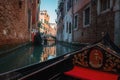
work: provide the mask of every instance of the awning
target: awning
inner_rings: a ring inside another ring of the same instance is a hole
[[[113,74],[105,72],[98,71],[86,68],[78,67],[79,66],[74,66],[74,68],[73,69],[69,71],[64,73],[66,75],[74,77],[79,79],[86,80],[118,80],[119,75],[115,74]]]

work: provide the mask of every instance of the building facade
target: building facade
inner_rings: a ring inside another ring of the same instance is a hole
[[[90,0],[75,0],[73,3],[74,7],[73,5],[73,30],[72,28],[73,32],[72,30],[73,34],[73,42],[77,43],[81,42],[79,43],[87,43],[92,42],[90,40],[92,39],[88,37],[91,37],[88,35],[92,33],[88,33],[88,30],[85,29],[89,29],[88,28],[92,30],[93,29],[88,27],[89,26],[89,24],[85,22],[84,18],[85,20],[84,16],[85,18],[85,13],[84,9],[90,6],[90,2],[91,4]],[[84,26],[88,26],[86,27]],[[89,23],[89,20],[88,21]]]
[[[50,23],[50,28],[51,26],[50,34],[55,37],[56,37],[57,28],[56,30],[57,24],[55,23]]]
[[[39,18],[40,24],[41,22],[40,32],[44,34],[48,34],[49,32],[49,26],[50,28],[49,24],[49,20],[50,18],[46,10],[42,10],[41,12],[40,10]]]
[[[63,33],[65,34],[64,37],[63,41],[68,42],[72,42],[72,32],[73,18],[73,0],[65,0],[64,4],[65,2],[64,6],[65,10],[64,8],[64,28]]]
[[[32,15],[31,14],[32,18],[32,22],[31,33],[32,41],[34,41],[34,37],[38,31],[39,29],[38,30],[39,19],[40,5],[41,0],[30,0],[32,1],[31,5],[32,3],[31,7],[31,11]]]
[[[47,12],[46,10],[41,10],[39,16],[39,20],[41,24],[40,29],[40,31],[43,36],[50,35],[56,37],[56,24],[54,23],[50,23],[49,21],[50,17]]]
[[[1,27],[0,32],[0,47],[4,47],[5,48],[9,46],[11,46],[23,44],[30,41],[30,36],[32,24],[32,4],[34,4],[32,0],[11,0],[13,1],[7,0],[1,0],[0,3],[0,29]]]
[[[63,18],[64,16],[64,21],[63,26],[64,24],[63,33],[65,36],[63,36],[64,41],[75,43],[91,43],[95,42],[99,40],[107,33],[108,33],[113,41],[119,46],[120,44],[120,13],[120,0],[78,0],[70,1],[72,0],[66,0],[64,3],[64,10],[65,12]],[[58,31],[60,25],[58,23]],[[56,34],[58,35],[63,34],[61,33]],[[69,4],[67,4],[67,1],[68,1]],[[72,28],[69,27],[73,26],[72,27]],[[59,0],[61,1],[63,0]],[[71,37],[71,41],[70,39]],[[58,8],[59,10],[59,7]]]
[[[64,9],[65,3],[64,4],[65,0],[58,0],[58,9],[56,10],[57,16],[57,21],[56,19],[57,27],[57,36],[56,36],[58,41],[63,41],[64,40],[64,36],[63,38],[64,35],[63,33],[64,27],[64,11],[65,7]]]
[[[39,6],[39,2],[41,1],[37,0],[33,0],[32,3],[32,29],[38,30],[38,25],[37,27],[38,23],[38,19],[39,15],[38,17],[39,13],[39,9],[40,11]]]

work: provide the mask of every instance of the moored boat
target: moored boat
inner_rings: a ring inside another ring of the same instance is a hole
[[[17,80],[15,79],[24,80],[119,80],[120,78],[120,50],[110,39],[108,35],[106,35],[103,39],[98,42],[91,45],[89,45],[85,47],[80,50],[75,51],[50,60],[37,64],[32,65],[24,68],[12,71],[6,73],[0,74],[0,80],[8,79],[11,80]]]

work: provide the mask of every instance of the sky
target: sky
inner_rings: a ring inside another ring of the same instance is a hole
[[[55,23],[55,20],[57,16],[55,10],[56,9],[57,9],[58,0],[41,0],[41,5],[40,3],[41,7],[40,5],[40,10],[47,10],[48,14],[50,17],[50,23]]]

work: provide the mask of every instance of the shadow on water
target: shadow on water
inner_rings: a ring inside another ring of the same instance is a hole
[[[33,47],[33,54],[32,52],[31,57],[35,62],[40,61],[41,54],[43,53],[43,46],[41,45],[39,46],[37,46]]]

